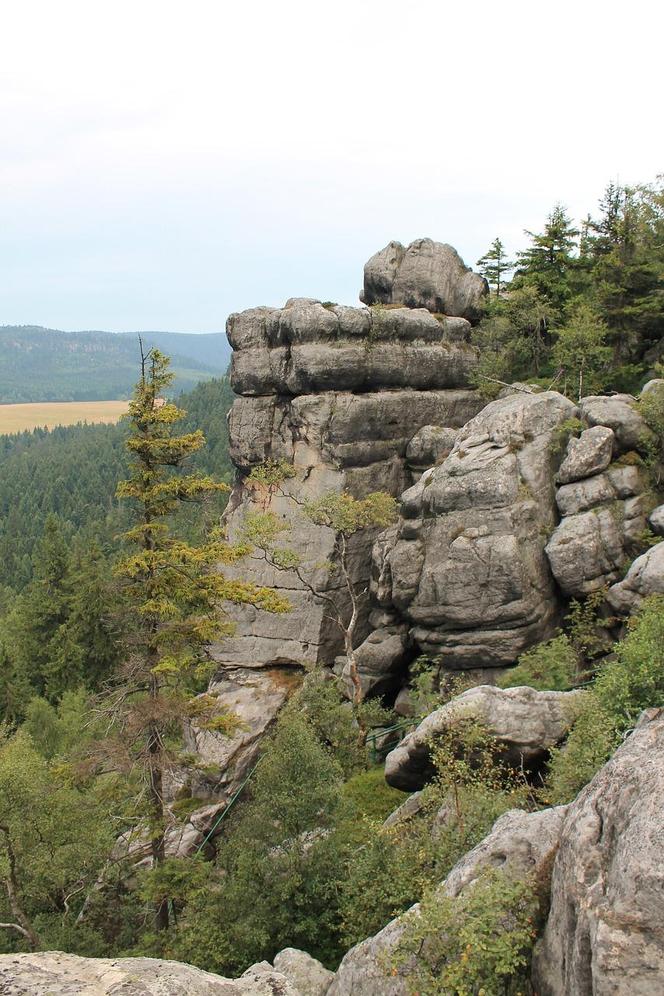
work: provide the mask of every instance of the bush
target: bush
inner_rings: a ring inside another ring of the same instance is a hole
[[[556,803],[569,802],[604,763],[636,722],[642,710],[664,702],[664,596],[653,596],[644,601],[635,617],[630,622],[630,632],[615,648],[615,658],[601,667],[590,691],[584,695],[579,713],[565,746],[553,752],[547,784],[547,800]]]
[[[578,662],[577,655],[567,636],[562,634],[520,655],[516,668],[511,669],[498,680],[498,687],[508,688],[524,685],[540,690],[567,690],[575,684]]]
[[[536,937],[539,906],[535,885],[530,879],[520,881],[495,868],[485,872],[473,886],[454,898],[445,895],[439,890],[430,891],[423,900],[418,911],[405,917],[405,930],[398,942],[390,964],[386,966],[394,974],[406,967],[409,991],[416,996],[504,996],[521,992],[527,987],[531,952]]]

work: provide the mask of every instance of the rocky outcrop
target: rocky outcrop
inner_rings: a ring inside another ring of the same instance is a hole
[[[581,416],[590,426],[603,426],[612,429],[614,433],[614,451],[616,455],[630,451],[639,450],[643,445],[645,439],[652,435],[641,415],[636,409],[635,400],[631,395],[618,394],[610,396],[590,396],[583,398],[579,405]]]
[[[650,548],[646,553],[634,560],[624,580],[612,586],[607,593],[607,600],[612,609],[620,614],[627,615],[635,611],[643,599],[654,594],[664,595],[664,541]]]
[[[406,624],[379,627],[372,631],[356,651],[356,664],[363,695],[383,695],[398,691],[399,686],[405,679],[405,666],[410,660],[410,646]],[[349,698],[352,698],[353,690],[350,666],[346,661],[341,674],[348,688]]]
[[[182,996],[295,996],[301,996],[286,977],[267,965],[255,966],[239,979],[234,981],[177,962],[148,958],[128,958],[108,959],[86,958],[60,952],[38,952],[29,954],[0,955],[0,992],[5,996],[91,996]]]
[[[541,881],[548,877],[555,852],[559,844],[565,806],[533,813],[513,810],[506,813],[496,821],[489,835],[457,863],[440,886],[441,893],[452,898],[459,896],[465,889],[472,888],[483,870],[499,867],[519,878],[532,874]],[[406,969],[395,975],[389,972],[389,959],[404,931],[404,916],[392,921],[376,935],[358,944],[346,954],[328,991],[329,996],[407,996],[410,991]],[[405,915],[417,915],[417,905]]]
[[[424,473],[418,483],[402,495],[400,526],[382,537],[374,549],[373,594],[377,602],[409,623],[411,638],[420,651],[432,656],[441,655],[447,668],[466,669],[512,665],[524,649],[552,635],[558,621],[556,593],[544,547],[558,519],[555,501],[553,444],[558,427],[576,413],[575,405],[556,392],[533,393],[517,392],[491,403],[460,430],[450,455],[439,465]]]
[[[467,268],[458,254],[450,245],[438,243],[428,239],[418,239],[405,248],[401,243],[391,242],[368,261],[364,269],[364,286],[360,298],[365,304],[402,304],[412,308],[426,308],[431,311],[475,321],[480,317],[484,300],[488,293],[488,286],[484,278]]]
[[[386,758],[385,777],[389,784],[404,791],[420,790],[434,775],[430,745],[464,719],[472,718],[478,720],[500,745],[500,753],[505,762],[518,767],[533,768],[544,763],[552,747],[560,743],[574,722],[580,692],[539,691],[526,687],[502,689],[485,685],[470,689],[427,716]]]
[[[292,984],[300,996],[325,996],[334,977],[334,973],[326,969],[322,964],[307,953],[294,948],[286,948],[277,954],[274,959],[274,968]]]
[[[534,959],[534,985],[542,996],[628,996],[660,996],[664,978],[664,865],[662,861],[662,798],[664,794],[664,715],[661,709],[650,711],[651,721],[642,723],[568,808],[562,827],[560,848],[554,863],[550,913]]]
[[[226,518],[231,536],[240,535],[247,508],[267,506],[293,528],[285,541],[303,558],[304,570],[317,589],[326,591],[342,606],[347,596],[342,579],[324,563],[334,559],[336,535],[309,522],[287,495],[292,492],[300,502],[330,491],[348,491],[358,498],[378,489],[397,496],[411,481],[405,453],[414,435],[425,425],[457,429],[482,407],[477,393],[468,387],[468,377],[476,362],[476,351],[467,341],[470,326],[461,318],[439,320],[426,310],[325,307],[319,302],[296,299],[281,309],[260,308],[229,317],[228,332],[234,351],[231,372],[233,387],[240,395],[229,416],[231,454],[239,473]],[[294,574],[274,571],[265,562],[248,559],[237,569],[243,578],[286,591],[293,611],[275,618],[247,606],[234,612],[238,634],[212,649],[222,668],[299,666],[320,662],[331,665],[341,648],[341,635],[329,612]],[[285,483],[284,494],[254,494],[244,484],[249,470],[268,459],[285,460],[294,468],[295,477]],[[371,547],[376,530],[353,538],[352,561],[353,579],[359,586],[368,581]],[[359,636],[370,635],[365,617]]]

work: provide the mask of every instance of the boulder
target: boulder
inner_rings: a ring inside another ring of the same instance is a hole
[[[622,575],[626,558],[624,528],[624,511],[620,502],[616,502],[609,506],[602,506],[564,518],[553,533],[546,547],[546,553],[554,576],[564,594],[573,597],[590,594],[617,580]]]
[[[664,503],[655,508],[650,514],[648,518],[648,524],[651,530],[655,535],[664,536]]]
[[[364,268],[364,286],[359,298],[366,304],[403,304],[410,308],[426,308],[431,312],[463,317],[474,323],[481,317],[483,303],[488,293],[488,285],[485,279],[468,268],[452,246],[420,238],[406,247],[397,242],[391,242],[368,261]]]
[[[640,996],[660,996],[664,988],[664,879],[662,813],[664,790],[664,716],[661,710],[653,710],[643,721],[568,808],[563,822],[560,845],[553,868],[550,911],[541,941],[536,948],[533,969],[534,988],[542,996],[613,996],[633,994]]]
[[[652,434],[635,406],[635,399],[629,395],[615,395],[611,396],[589,396],[582,399],[579,404],[580,415],[591,426],[606,426],[614,431],[614,451],[616,455],[629,451],[642,449],[644,441]]]
[[[54,951],[0,955],[0,992],[5,996],[75,996],[86,994],[93,996],[205,996],[284,996],[300,996],[287,978],[268,966],[257,971],[251,970],[240,979],[234,981],[178,962],[143,957],[110,959],[89,958]]]
[[[458,429],[432,425],[426,425],[421,428],[409,442],[406,452],[406,460],[410,469],[420,473],[433,465],[441,462],[451,452],[458,434]]]
[[[364,696],[373,696],[384,695],[398,688],[404,675],[406,665],[409,659],[409,642],[407,626],[403,624],[384,627],[374,630],[355,651],[356,664]],[[353,697],[354,690],[350,674],[350,664],[346,663],[342,672],[349,698]]]
[[[409,623],[413,640],[422,652],[433,657],[441,655],[448,670],[511,666],[526,648],[553,635],[558,619],[556,595],[544,546],[557,520],[554,483],[553,447],[558,426],[577,412],[573,404],[557,392],[527,393],[519,392],[489,404],[459,431],[453,450],[441,464],[424,473],[418,483],[403,494],[399,526],[375,545],[371,594],[387,610],[395,610]]]
[[[419,790],[436,774],[431,759],[431,744],[462,719],[476,718],[499,743],[501,755],[507,763],[532,769],[544,763],[551,748],[561,742],[573,723],[580,692],[539,691],[525,686],[505,689],[485,685],[471,688],[429,715],[388,754],[385,765],[385,778],[390,785],[405,791]]]
[[[294,948],[285,948],[274,957],[274,968],[290,982],[300,996],[325,996],[335,974],[328,970],[318,961],[307,953]]]
[[[509,811],[497,820],[488,836],[454,866],[440,887],[442,894],[455,898],[468,888],[472,888],[483,870],[499,867],[509,871],[519,878],[533,873],[541,882],[549,875],[553,857],[559,844],[565,806],[533,813],[516,810]],[[409,985],[407,968],[395,975],[389,974],[389,958],[404,931],[404,915],[393,920],[377,934],[352,948],[344,957],[328,992],[330,996],[407,996],[413,991]],[[407,915],[417,915],[418,906],[413,906]]]
[[[643,493],[648,487],[647,478],[642,467],[637,466],[612,464],[606,471],[595,476],[560,486],[556,492],[556,503],[562,516],[570,516],[609,503],[634,497]]]
[[[606,469],[610,463],[614,444],[614,433],[612,429],[599,425],[583,431],[578,438],[571,437],[568,442],[565,457],[560,467],[556,478],[558,483],[565,484],[595,475]]]
[[[640,395],[642,397],[654,392],[659,392],[660,390],[664,390],[664,379],[660,378],[653,378],[647,382],[641,390]]]
[[[607,601],[613,610],[624,615],[631,614],[639,605],[643,598],[656,594],[664,594],[664,541],[652,547],[643,554],[634,560],[624,580],[612,585],[607,594]]]

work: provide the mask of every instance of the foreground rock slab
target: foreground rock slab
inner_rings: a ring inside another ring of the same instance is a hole
[[[553,868],[551,907],[544,934],[534,957],[534,987],[541,996],[661,996],[664,988],[664,825],[662,821],[662,799],[664,795],[664,709],[648,711],[653,719],[640,725],[569,807],[562,826],[561,843]]]
[[[0,955],[0,993],[4,996],[106,996],[278,996],[301,996],[285,977],[266,964],[252,967],[241,979],[233,981],[178,962],[147,958],[98,959],[81,957],[56,951],[27,954]]]
[[[407,791],[420,790],[435,774],[431,758],[431,743],[463,719],[471,717],[478,719],[501,746],[503,759],[516,766],[535,767],[546,759],[549,750],[562,740],[574,721],[579,692],[538,691],[525,686],[503,689],[488,685],[482,685],[470,689],[426,717],[386,758],[385,775],[387,782],[394,787]]]

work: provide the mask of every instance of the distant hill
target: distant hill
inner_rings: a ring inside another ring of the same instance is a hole
[[[139,367],[139,349],[137,333],[112,333],[100,331],[67,332],[35,326],[0,326],[0,403],[103,400],[128,398],[137,379]],[[174,391],[191,390],[197,383],[225,373],[230,359],[230,347],[224,333],[196,334],[161,332],[140,333],[146,346],[155,345],[171,357],[173,370],[176,375]]]

